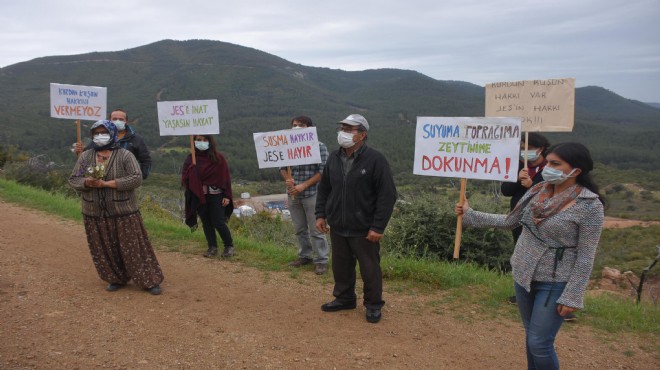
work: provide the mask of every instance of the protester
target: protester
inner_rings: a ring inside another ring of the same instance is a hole
[[[217,255],[218,251],[216,229],[220,235],[224,245],[224,249],[221,256],[227,258],[233,256],[235,252],[233,241],[227,222],[233,210],[231,179],[227,162],[222,154],[217,151],[215,139],[209,135],[195,135],[194,139],[196,164],[192,163],[192,155],[188,155],[184,162],[182,172],[182,183],[185,189],[186,202],[185,207],[186,224],[194,230],[197,226],[197,214],[200,217],[208,246],[205,257],[212,257]]]
[[[580,143],[562,143],[549,148],[546,158],[548,162],[542,172],[544,181],[530,188],[508,215],[488,214],[472,210],[466,200],[464,204],[455,206],[456,213],[463,216],[463,225],[481,227],[496,227],[512,229],[520,224],[524,226],[518,239],[511,259],[517,303],[525,329],[528,369],[559,369],[559,362],[554,347],[554,339],[566,315],[582,308],[585,293],[603,225],[604,213],[602,198],[590,175],[593,168],[593,161],[587,148]]]
[[[80,155],[69,179],[69,184],[81,194],[83,219],[89,247],[96,268],[100,278],[109,283],[106,291],[115,291],[124,286],[132,279],[135,285],[157,295],[161,293],[160,284],[163,280],[163,275],[145,228],[139,211],[136,190],[142,184],[142,176],[139,164],[132,154],[119,146],[116,127],[111,121],[103,120],[93,124],[90,130],[93,140],[91,149],[86,150]]]
[[[535,132],[529,132],[527,140],[527,150],[525,150],[525,137],[520,144],[520,155],[518,181],[514,183],[510,182],[503,182],[501,185],[501,191],[504,196],[511,197],[510,202],[510,209],[513,210],[518,202],[527,191],[530,188],[543,180],[542,175],[543,169],[547,162],[545,158],[546,153],[551,144],[545,136]],[[522,225],[511,230],[515,245],[522,231]],[[565,316],[565,321],[574,321],[578,318],[572,313]],[[516,295],[508,297],[508,303],[516,305]],[[527,159],[527,167],[525,167],[525,159]]]
[[[377,324],[381,318],[381,309],[385,303],[382,298],[382,273],[380,265],[380,241],[391,216],[396,199],[397,193],[388,162],[381,153],[367,146],[366,142],[369,125],[366,119],[358,114],[352,114],[340,122],[341,126],[337,129],[340,148],[330,154],[322,175],[318,190],[316,208],[316,228],[325,233],[330,231],[332,250],[332,269],[335,283],[333,293],[335,300],[322,305],[321,310],[329,312],[356,308],[356,260],[359,261],[359,266],[364,285],[363,292],[363,303],[366,308],[366,321]]]
[[[152,162],[149,151],[144,141],[140,135],[136,134],[134,129],[128,125],[128,117],[126,111],[122,109],[116,109],[111,112],[110,119],[115,125],[118,130],[119,146],[130,151],[135,156],[139,163],[141,170],[143,179],[147,178],[150,172]],[[74,146],[74,150],[77,154],[83,151],[82,145],[77,142]],[[89,149],[93,146],[91,143],[84,149]]]
[[[328,155],[327,147],[319,141],[321,163],[304,165],[292,166],[290,170],[286,167],[280,169],[280,173],[286,184],[288,197],[288,206],[294,226],[299,248],[298,259],[290,263],[289,266],[298,267],[314,263],[316,275],[321,275],[326,273],[328,269],[328,244],[324,233],[316,229],[315,207],[317,196],[317,185],[320,180]],[[298,116],[291,121],[291,129],[312,127],[313,123],[310,117],[304,116]]]

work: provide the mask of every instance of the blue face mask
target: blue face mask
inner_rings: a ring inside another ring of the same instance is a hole
[[[524,151],[526,150],[521,150],[520,155],[520,160],[524,162],[526,157],[527,161],[533,162],[537,160],[540,156],[540,154],[536,152],[538,151],[536,150],[530,150]]]
[[[542,176],[545,181],[551,184],[555,185],[560,184],[564,182],[569,178],[574,176],[570,176],[575,172],[576,168],[574,168],[569,174],[565,174],[560,170],[558,170],[545,166],[542,172]]]
[[[209,142],[207,141],[195,141],[194,143],[196,148],[201,151],[205,151],[209,149]]]

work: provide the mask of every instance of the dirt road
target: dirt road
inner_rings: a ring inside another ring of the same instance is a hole
[[[0,369],[88,369],[93,368],[130,369],[235,368],[264,369],[340,369],[363,368],[412,369],[520,369],[525,367],[523,330],[518,322],[507,318],[496,320],[485,318],[473,309],[443,300],[442,294],[424,295],[397,292],[386,284],[383,320],[376,325],[365,322],[363,308],[335,313],[322,313],[319,306],[331,298],[331,285],[307,270],[297,279],[287,272],[277,273],[260,271],[237,262],[159,251],[158,256],[165,274],[162,296],[152,296],[131,285],[116,292],[106,292],[93,267],[81,225],[0,201]],[[597,333],[579,324],[564,326],[556,342],[563,367],[567,369],[658,369],[658,361],[648,351],[653,345],[631,336],[617,336],[615,340],[602,333]]]

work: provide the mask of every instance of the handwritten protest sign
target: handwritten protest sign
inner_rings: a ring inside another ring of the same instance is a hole
[[[219,117],[217,100],[198,100],[194,101],[166,101],[157,103],[158,116],[160,136],[206,135],[219,134]]]
[[[321,163],[320,151],[316,127],[308,127],[308,128],[284,130],[271,132],[253,133],[255,147],[260,168],[282,167],[317,163]]]
[[[515,182],[517,179],[519,150],[521,129],[521,119],[516,117],[499,117],[495,118],[473,117],[417,117],[414,164],[413,173],[417,175],[494,180]]]
[[[83,120],[92,120],[96,121],[106,118],[107,110],[107,88],[103,87],[82,86],[54,83],[50,83],[50,107],[51,117],[56,118]]]
[[[530,80],[526,81],[502,82],[488,83],[485,88],[486,102],[485,116],[490,117],[522,117],[522,131],[561,132],[568,132],[572,131],[574,123],[575,93],[575,78],[564,78],[562,79]]]

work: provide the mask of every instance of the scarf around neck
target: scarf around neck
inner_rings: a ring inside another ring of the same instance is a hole
[[[533,196],[530,206],[532,213],[532,218],[535,224],[538,224],[548,218],[558,213],[562,210],[570,203],[574,201],[581,192],[583,187],[579,184],[575,184],[567,188],[558,194],[554,194],[554,185],[550,184],[546,182],[542,182],[529,189],[537,194]]]

